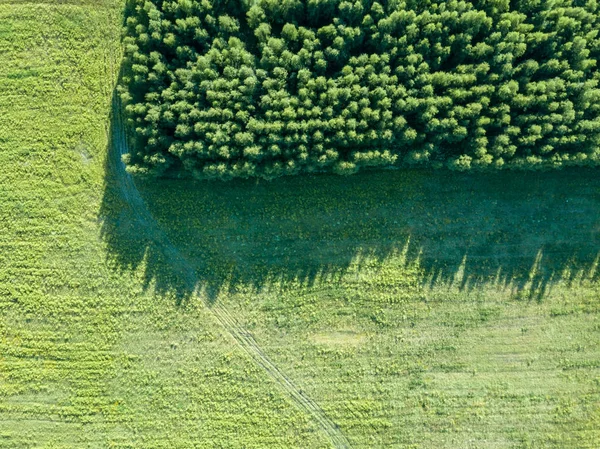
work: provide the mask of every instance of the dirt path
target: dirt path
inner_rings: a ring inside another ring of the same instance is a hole
[[[119,106],[115,101],[113,105],[112,149],[109,156],[115,177],[115,181],[124,198],[133,210],[140,222],[153,237],[154,243],[163,252],[168,263],[173,267],[192,288],[196,285],[198,280],[194,268],[171,242],[149,211],[132,178],[124,169],[124,165],[121,161],[121,155],[127,153],[127,144]],[[312,417],[326,434],[335,448],[344,449],[351,447],[348,441],[337,425],[330,420],[320,406],[295,386],[291,379],[276,366],[260,348],[251,334],[241,327],[228,310],[217,303],[212,305],[205,300],[205,304],[217,320],[227,331],[244,352],[256,363],[263,368],[269,377],[285,391],[298,406]]]

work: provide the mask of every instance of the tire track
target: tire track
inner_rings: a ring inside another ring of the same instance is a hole
[[[161,249],[170,265],[177,271],[190,289],[194,289],[198,282],[195,270],[191,264],[169,240],[166,234],[152,216],[135,185],[131,175],[127,173],[120,157],[127,152],[127,142],[118,101],[113,100],[111,148],[109,155],[109,163],[115,176],[115,181],[123,197],[132,209],[140,223],[153,236],[153,243]],[[338,449],[351,449],[350,444],[338,427],[326,414],[318,404],[296,387],[292,380],[275,365],[263,351],[250,333],[240,326],[236,319],[230,314],[228,310],[219,304],[210,304],[204,298],[203,300],[207,308],[232,337],[240,348],[258,365],[262,367],[268,376],[285,391],[297,406],[306,413],[310,415],[328,437],[333,446]]]

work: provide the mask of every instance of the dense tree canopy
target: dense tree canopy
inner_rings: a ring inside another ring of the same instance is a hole
[[[600,74],[596,68],[600,53],[600,8],[596,0],[355,0],[128,0],[125,34],[125,72],[120,89],[136,144],[127,159],[130,171],[148,174],[189,173],[198,178],[270,177],[312,171],[354,172],[364,166],[421,165],[458,169],[539,168],[600,164]]]

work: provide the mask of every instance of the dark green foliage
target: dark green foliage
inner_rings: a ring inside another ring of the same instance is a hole
[[[457,169],[519,168],[527,169],[600,164],[600,75],[596,68],[600,53],[600,10],[595,0],[488,0],[454,1],[397,0],[393,1],[286,0],[228,1],[190,0],[129,0],[125,35],[126,71],[121,92],[137,144],[127,160],[130,171],[149,174],[190,173],[199,178],[272,177],[300,172],[325,171],[347,174],[366,166],[420,164]]]

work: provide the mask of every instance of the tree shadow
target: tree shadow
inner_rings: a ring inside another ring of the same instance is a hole
[[[423,288],[446,284],[465,290],[492,283],[523,297],[540,300],[557,281],[597,280],[600,251],[600,178],[597,170],[580,168],[549,172],[464,173],[426,170],[393,170],[364,172],[348,177],[317,175],[282,178],[269,182],[261,180],[236,180],[226,183],[168,179],[128,181],[114,144],[125,138],[121,121],[116,113],[111,124],[112,146],[106,161],[106,181],[100,216],[109,260],[116,269],[135,272],[141,268],[145,287],[152,285],[158,292],[175,295],[179,303],[200,289],[212,302],[224,291],[278,289],[290,281],[308,286],[321,282],[335,282],[352,266],[365,260],[382,262],[404,250],[407,264],[419,263]],[[139,198],[123,187],[127,181],[139,189]]]
[[[109,145],[104,165],[105,175],[103,195],[98,218],[101,223],[101,236],[107,247],[106,255],[109,263],[116,271],[136,273],[141,267],[144,290],[154,284],[154,289],[163,294],[173,294],[179,303],[188,298],[195,288],[197,281],[192,265],[187,262],[179,251],[170,242],[165,232],[157,226],[137,188],[133,177],[127,173],[121,158],[122,153],[127,152],[127,138],[116,90],[113,95],[109,132]]]

